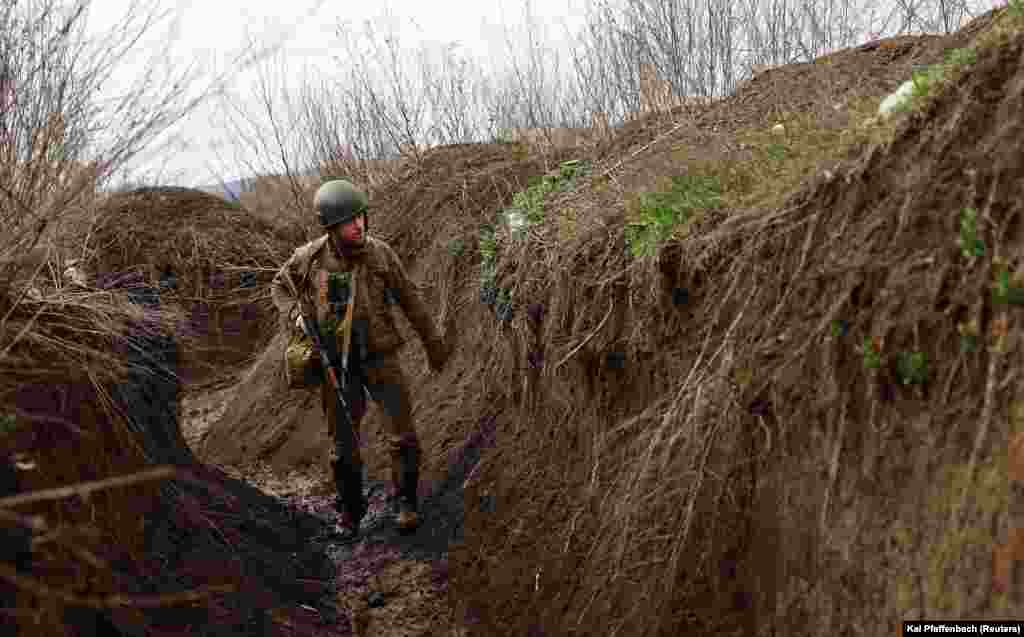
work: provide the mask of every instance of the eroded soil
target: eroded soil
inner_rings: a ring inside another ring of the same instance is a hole
[[[248,482],[269,495],[279,498],[286,506],[316,516],[324,525],[317,539],[324,542],[337,570],[333,610],[328,603],[319,609],[308,606],[276,608],[269,613],[280,635],[377,635],[391,637],[461,634],[452,624],[452,612],[448,600],[448,549],[451,542],[460,541],[464,516],[462,486],[479,457],[479,447],[490,440],[486,434],[473,436],[450,462],[447,478],[434,486],[421,484],[421,527],[414,535],[402,536],[395,531],[386,510],[387,485],[381,480],[366,481],[369,509],[358,541],[350,545],[339,543],[334,534],[333,487],[324,468],[311,466],[281,475],[262,462],[217,467],[234,478]],[[184,390],[179,412],[183,436],[193,449],[211,427],[215,427],[237,387],[235,378],[226,377]]]

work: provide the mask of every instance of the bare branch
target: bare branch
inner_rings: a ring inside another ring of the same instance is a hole
[[[177,476],[177,469],[172,466],[160,466],[133,474],[109,478],[67,486],[30,492],[22,494],[0,498],[0,508],[9,508],[32,503],[66,498],[76,495],[87,497],[93,492],[132,485],[147,481],[173,478]]]

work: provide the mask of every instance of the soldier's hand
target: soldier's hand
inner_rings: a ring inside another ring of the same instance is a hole
[[[313,336],[308,332],[306,324],[303,319],[301,314],[295,319],[295,328],[297,332],[304,333],[308,338]]]

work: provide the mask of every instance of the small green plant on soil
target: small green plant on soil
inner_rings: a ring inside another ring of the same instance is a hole
[[[960,228],[959,237],[957,242],[964,257],[968,258],[984,256],[985,251],[985,245],[983,240],[978,238],[977,219],[977,210],[971,207],[965,207],[961,214]]]
[[[465,249],[465,242],[460,238],[455,238],[449,242],[448,247],[448,251],[451,256],[455,257],[459,257],[464,253]]]
[[[568,190],[575,186],[576,178],[588,174],[591,166],[590,161],[568,160],[560,164],[558,173],[533,177],[529,180],[527,189],[514,194],[511,207],[504,211],[507,216],[523,216],[526,222],[533,224],[542,221],[544,216],[543,203],[546,196],[551,192]]]
[[[847,334],[849,327],[848,323],[844,320],[840,319],[834,319],[831,324],[831,333],[834,338],[841,338]]]
[[[915,384],[918,385],[924,384],[927,378],[927,358],[925,352],[899,352],[897,356],[897,371],[901,381],[905,385]]]
[[[937,89],[944,84],[948,84],[956,80],[977,58],[977,52],[973,47],[955,49],[947,53],[945,62],[931,65],[915,70],[911,76],[912,87],[911,98],[903,102],[896,107],[895,112],[906,112],[923,107],[928,98],[934,98],[938,93]]]
[[[978,348],[979,329],[977,319],[973,319],[966,323],[959,323],[957,327],[960,337],[960,349],[964,354],[974,353]]]
[[[495,261],[497,252],[497,243],[494,228],[490,226],[485,226],[480,230],[479,245],[479,250],[482,258],[485,263]]]
[[[1024,0],[1009,0],[1008,5],[1008,10],[1012,16],[1019,18],[1024,18]]]
[[[974,63],[978,57],[975,49],[969,47],[955,49],[947,53],[945,62],[931,65],[912,73],[913,93],[915,98],[928,96],[933,94],[933,89],[943,82],[954,79],[954,75],[965,67]]]
[[[971,65],[975,63],[977,59],[977,51],[972,47],[953,49],[947,55],[947,65],[958,67]]]
[[[865,337],[863,345],[864,365],[866,369],[877,369],[881,367],[881,349],[871,337]]]
[[[993,288],[993,301],[997,304],[1024,305],[1024,275],[1019,274],[1012,276],[1004,260],[994,261],[995,281]]]
[[[12,414],[4,414],[0,416],[0,435],[6,435],[14,432],[17,427],[16,417]]]
[[[634,215],[637,219],[626,226],[626,242],[634,256],[648,256],[653,254],[661,243],[669,238],[677,227],[688,222],[696,210],[720,208],[722,188],[719,179],[713,176],[687,174],[672,177],[670,186],[667,190],[643,193],[639,197]]]
[[[786,158],[788,151],[785,145],[777,142],[772,142],[766,149],[766,153],[771,160],[776,161],[781,161]]]
[[[934,65],[914,71],[911,76],[912,88],[912,97],[916,100],[928,96],[936,84],[942,79],[941,68]],[[911,101],[906,105],[906,109],[910,107]]]
[[[493,295],[496,294],[495,284],[496,270],[497,242],[493,226],[484,226],[480,232],[478,247],[481,257],[481,272],[480,291],[482,303],[493,303]]]
[[[513,142],[510,131],[502,130],[497,132],[492,136],[491,141],[492,143],[501,144],[512,144]]]

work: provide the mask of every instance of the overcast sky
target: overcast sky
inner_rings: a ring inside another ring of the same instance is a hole
[[[441,43],[456,41],[482,61],[500,63],[505,55],[505,28],[522,28],[523,0],[451,0],[442,3],[417,0],[399,0],[337,3],[318,0],[161,0],[159,9],[176,15],[179,27],[170,60],[177,69],[194,62],[207,71],[224,70],[249,37],[268,44],[282,42],[289,69],[312,68],[326,73],[332,65],[332,55],[340,55],[336,28],[343,20],[358,25],[387,11],[406,22],[399,37],[404,46],[415,47],[423,40]],[[219,125],[214,104],[197,110],[173,131],[176,139],[182,140],[179,149],[165,157],[148,158],[147,169],[162,165],[166,181],[182,185],[209,184],[211,169],[229,179],[239,177],[239,166],[232,166],[234,151]],[[533,3],[534,14],[549,25],[553,39],[566,25],[574,32],[582,23],[584,0],[551,0]],[[123,61],[110,86],[127,86],[145,65],[151,53],[168,40],[169,18],[160,23],[135,49],[135,55]],[[122,20],[132,0],[94,0],[87,21],[90,31],[101,32]],[[234,95],[250,95],[257,75],[255,68],[234,76]]]

